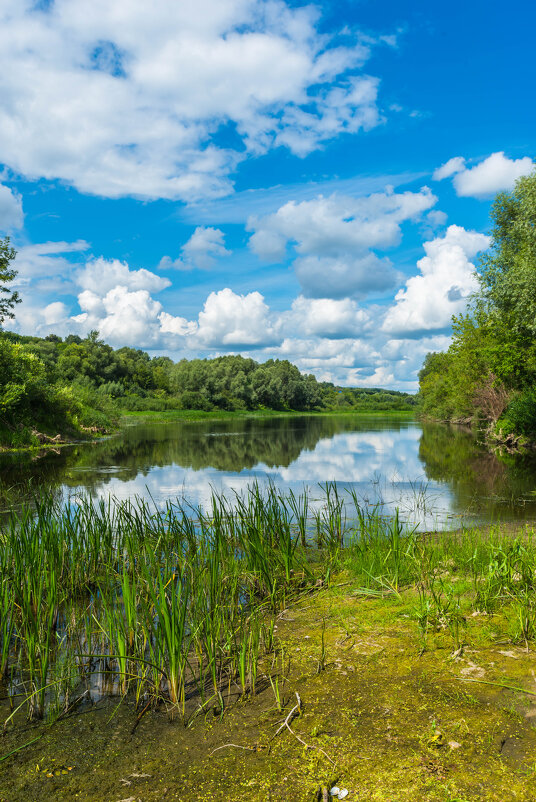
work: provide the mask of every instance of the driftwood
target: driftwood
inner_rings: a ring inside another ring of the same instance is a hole
[[[61,434],[58,434],[53,437],[40,432],[35,429],[31,429],[31,435],[37,439],[41,443],[58,443],[62,442],[62,438]]]

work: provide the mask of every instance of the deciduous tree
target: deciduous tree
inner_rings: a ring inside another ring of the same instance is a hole
[[[11,289],[8,285],[13,281],[18,272],[10,266],[16,255],[16,251],[11,247],[9,237],[0,240],[0,329],[6,318],[14,318],[13,307],[21,301],[18,292]]]

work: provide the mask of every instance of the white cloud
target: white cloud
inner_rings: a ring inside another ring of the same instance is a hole
[[[125,286],[130,290],[145,290],[149,292],[157,292],[171,286],[171,281],[155,274],[145,269],[131,270],[127,264],[116,259],[108,260],[101,257],[87,263],[76,275],[76,283],[84,289],[102,295],[119,285]]]
[[[381,357],[380,353],[371,342],[355,338],[342,340],[338,339],[318,338],[285,338],[277,351],[279,357],[290,359],[304,372],[313,372],[317,375],[326,376],[326,371],[330,371],[332,375],[342,375],[346,384],[346,373],[350,370],[365,368],[370,369],[377,364]]]
[[[195,321],[191,321],[179,316],[174,316],[166,312],[162,312],[159,317],[161,332],[164,334],[169,334],[181,336],[194,335],[197,330],[197,324]]]
[[[41,297],[48,293],[74,293],[76,289],[73,277],[76,266],[63,255],[66,254],[80,254],[89,249],[89,244],[82,239],[71,243],[62,241],[58,242],[49,242],[17,247],[17,254],[13,264],[18,273],[13,286],[24,287],[26,296],[28,288],[32,293]]]
[[[59,323],[63,323],[68,315],[68,310],[65,304],[61,302],[52,302],[43,309],[43,315],[44,321],[47,326],[53,326]]]
[[[366,253],[360,258],[354,258],[350,255],[338,257],[323,257],[311,256],[295,259],[294,266],[296,275],[304,292],[308,297],[317,298],[330,297],[336,299],[342,299],[350,295],[361,296],[369,293],[386,291],[392,289],[397,283],[399,275],[393,268],[389,259],[380,259],[373,253]]]
[[[337,300],[327,298],[311,299],[300,296],[293,301],[290,312],[282,316],[281,321],[285,326],[285,331],[292,328],[303,336],[311,336],[333,338],[342,338],[353,337],[361,335],[370,328],[371,320],[366,310],[360,308],[355,301],[349,298]]]
[[[431,210],[426,216],[426,222],[433,227],[439,227],[445,225],[448,218],[446,213],[440,210]]]
[[[109,197],[133,196],[188,200],[221,196],[232,188],[228,177],[240,160],[281,145],[302,156],[340,133],[371,129],[381,121],[377,106],[378,79],[360,72],[375,42],[345,30],[345,46],[317,30],[318,12],[311,6],[298,8],[279,0],[199,0],[192,2],[109,0],[59,0],[46,6],[22,0],[2,6],[0,13],[0,72],[3,86],[0,113],[0,161],[22,175],[68,181],[81,191]],[[218,132],[228,126],[238,143],[233,147],[219,145]]]
[[[22,227],[24,218],[21,195],[4,185],[0,183],[0,232],[7,233]]]
[[[232,253],[225,248],[223,231],[218,228],[198,226],[190,238],[181,249],[181,257],[174,261],[168,256],[163,257],[159,264],[159,269],[166,269],[173,268],[181,270],[190,270],[194,268],[209,269],[215,264],[216,258],[228,255]]]
[[[278,342],[278,337],[270,320],[269,309],[260,293],[254,292],[244,295],[235,294],[231,289],[226,288],[218,292],[210,292],[203,309],[199,314],[198,330],[194,341],[200,347],[237,347],[264,346]]]
[[[371,249],[394,247],[400,240],[402,223],[407,220],[416,220],[425,211],[433,206],[437,200],[426,186],[419,192],[395,193],[390,190],[361,198],[333,195],[327,198],[322,196],[310,201],[288,202],[275,213],[261,218],[251,217],[247,228],[253,232],[249,242],[250,247],[259,257],[269,260],[284,260],[288,243],[293,243],[298,258],[293,263],[305,296],[341,298],[350,295],[362,295],[373,291],[382,292],[396,284],[397,275],[388,259],[380,259]]]
[[[489,237],[474,231],[468,231],[459,226],[450,225],[444,236],[424,243],[425,256],[417,262],[421,275],[413,276],[406,281],[405,287],[396,294],[394,305],[388,310],[381,330],[390,333],[417,333],[444,329],[449,327],[452,315],[459,314],[465,310],[468,298],[479,286],[474,270],[474,266],[470,261],[478,252],[488,248],[491,242]]]
[[[432,176],[433,180],[439,181],[451,176],[465,169],[465,159],[462,157],[453,157],[444,164],[435,170]]]
[[[147,290],[129,291],[126,286],[116,286],[103,296],[98,305],[96,296],[89,290],[79,296],[79,305],[85,312],[72,319],[87,332],[92,329],[97,329],[104,340],[114,346],[128,345],[137,347],[150,348],[161,341],[159,316],[162,310],[161,304],[153,299]]]
[[[18,286],[24,287],[23,302],[16,310],[16,327],[20,332],[42,336],[52,332],[62,335],[73,333],[84,336],[92,329],[97,329],[105,340],[114,346],[129,345],[148,347],[167,344],[165,335],[179,334],[177,321],[170,314],[161,321],[162,305],[151,297],[151,293],[158,292],[171,285],[170,281],[145,269],[133,270],[125,263],[118,260],[91,259],[81,266],[79,262],[80,255],[89,248],[88,242],[81,240],[76,242],[52,242],[20,247],[14,265],[20,272],[17,278]],[[43,298],[52,295],[57,297],[59,293],[77,297],[80,314],[73,314],[63,302],[57,301],[43,305]],[[73,254],[79,260],[73,264],[63,254]],[[188,334],[194,329],[186,327]]]
[[[522,176],[526,176],[533,172],[535,165],[530,156],[517,159],[509,159],[502,151],[494,153],[472,168],[467,168],[463,157],[455,157],[451,159],[444,165],[436,170],[433,175],[434,180],[439,180],[454,175],[453,182],[458,196],[479,198],[491,196],[500,191],[509,191],[513,189],[516,181]]]

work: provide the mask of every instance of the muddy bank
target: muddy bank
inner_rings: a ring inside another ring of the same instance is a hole
[[[454,650],[450,633],[441,627],[428,635],[424,652],[415,619],[416,593],[411,589],[382,598],[361,596],[353,584],[341,576],[342,586],[323,590],[287,609],[278,620],[279,653],[269,665],[259,666],[258,692],[252,700],[240,701],[236,687],[227,689],[233,701],[221,719],[214,707],[187,726],[170,718],[162,708],[147,711],[138,723],[134,705],[108,703],[76,713],[52,726],[25,726],[6,733],[0,741],[1,756],[41,735],[40,739],[0,763],[0,801],[74,800],[106,802],[172,800],[314,800],[319,787],[335,785],[349,790],[348,800],[459,802],[478,800],[533,800],[536,792],[536,697],[522,691],[536,692],[536,653],[509,642],[507,621],[501,613],[468,615],[463,649]],[[301,712],[276,734],[296,703],[296,692],[302,700]]]

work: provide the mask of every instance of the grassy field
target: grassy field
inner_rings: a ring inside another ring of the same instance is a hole
[[[207,511],[169,505],[161,513],[141,502],[94,509],[88,501],[67,512],[46,503],[4,528],[0,541],[0,659],[4,729],[0,759],[0,800],[78,799],[117,802],[123,799],[314,800],[334,785],[348,790],[348,800],[471,802],[478,800],[533,800],[536,765],[536,662],[533,646],[536,635],[536,542],[531,527],[418,534],[373,510],[354,509],[355,498],[340,496],[335,485],[327,485],[322,505],[313,507],[306,498],[253,489],[233,503],[217,496]]]
[[[138,411],[130,412],[124,411],[121,419],[122,425],[140,420],[161,421],[169,421],[184,420],[188,421],[203,420],[229,420],[241,418],[292,417],[311,416],[340,415],[348,416],[353,415],[379,417],[411,419],[415,417],[415,410],[390,410],[354,409],[311,411],[280,411],[267,409],[252,411],[236,411],[214,410],[210,411],[194,410]]]

